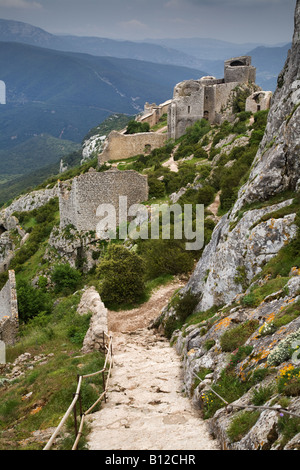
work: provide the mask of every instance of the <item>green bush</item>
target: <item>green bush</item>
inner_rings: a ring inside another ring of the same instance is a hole
[[[35,289],[30,283],[24,280],[17,280],[17,289],[18,305],[19,317],[22,322],[26,322],[30,319],[38,315],[49,314],[51,311],[53,303],[52,298],[50,294],[39,289]]]
[[[189,289],[183,296],[177,296],[173,302],[173,306],[176,312],[176,316],[178,317],[179,321],[183,323],[190,315],[192,315],[195,309],[199,302],[199,297],[191,292]]]
[[[81,280],[82,275],[79,271],[72,267],[68,264],[60,264],[55,266],[51,275],[51,280],[55,285],[54,289],[56,293],[61,293],[61,292],[65,293],[74,292],[78,286]]]
[[[198,190],[197,199],[197,203],[200,204],[204,204],[204,206],[208,206],[210,204],[214,201],[215,194],[215,190],[212,186],[208,185],[206,185],[204,186]]]
[[[227,434],[231,442],[236,442],[242,439],[255,424],[260,416],[260,411],[242,411],[235,416],[227,430]]]
[[[163,182],[159,180],[154,176],[150,176],[148,179],[149,193],[149,198],[163,198],[165,195],[165,186]]]
[[[153,279],[161,275],[166,274],[174,275],[187,273],[192,270],[194,263],[193,252],[185,250],[185,242],[182,240],[164,239],[154,240],[145,240],[139,244],[139,253],[142,257],[145,263],[146,269],[146,274],[148,279]]]
[[[106,256],[97,268],[96,272],[100,279],[99,290],[101,297],[104,303],[111,304],[133,303],[140,300],[145,293],[144,272],[145,272],[144,263],[141,257],[120,245],[110,245]]]
[[[142,123],[134,120],[130,120],[127,126],[126,134],[132,134],[144,132],[149,132],[150,128],[150,127],[149,123]]]

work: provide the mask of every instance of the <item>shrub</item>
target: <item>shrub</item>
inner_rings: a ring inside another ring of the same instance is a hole
[[[35,289],[30,283],[24,280],[17,280],[17,288],[18,306],[19,316],[21,321],[25,322],[34,317],[38,315],[46,314],[50,313],[53,305],[52,298],[50,294],[39,289]]]
[[[148,179],[149,191],[149,198],[161,198],[165,196],[165,186],[163,182],[159,180],[154,176],[150,176]]]
[[[268,356],[267,363],[271,366],[275,366],[281,364],[281,363],[290,359],[295,351],[299,348],[300,334],[300,329],[295,332],[290,334],[285,338],[272,350]]]
[[[150,128],[150,127],[149,123],[142,123],[134,120],[130,120],[132,121],[129,121],[126,132],[126,134],[132,134],[144,132],[149,132]]]
[[[278,429],[282,437],[281,444],[281,446],[283,446],[288,442],[295,436],[300,432],[300,418],[295,417],[291,417],[285,414],[283,416],[278,419]]]
[[[271,383],[270,385],[264,386],[259,386],[259,388],[253,391],[252,402],[255,406],[261,406],[265,404],[266,402],[270,400],[274,393],[274,387]]]
[[[250,320],[236,327],[231,329],[223,334],[220,339],[221,347],[224,352],[231,352],[238,348],[238,347],[243,345],[250,336],[255,332],[259,325],[259,322],[256,320]]]
[[[181,325],[180,321],[173,317],[169,317],[166,321],[164,327],[164,334],[166,337],[166,338],[170,340],[173,334],[176,330],[181,328],[182,324]]]
[[[144,271],[145,273],[144,263],[141,257],[120,245],[110,245],[108,249],[106,257],[98,266],[96,272],[100,278],[99,291],[103,302],[110,304],[119,304],[138,301],[145,294]]]
[[[204,204],[204,206],[208,206],[210,204],[214,201],[215,191],[213,187],[208,185],[207,185],[205,186],[204,186],[198,190],[197,199],[198,199],[197,202],[199,204]]]
[[[277,379],[277,385],[279,393],[283,393],[288,396],[300,396],[300,368],[296,368],[292,365],[288,365],[281,370],[278,378]]]
[[[189,289],[183,296],[177,296],[173,304],[174,307],[178,318],[182,323],[193,313],[196,307],[199,302],[199,297],[191,292]]]
[[[54,289],[57,294],[63,292],[65,293],[74,292],[78,286],[81,279],[81,274],[77,269],[73,268],[68,264],[61,264],[55,266],[51,276],[51,280],[55,285]]]
[[[146,274],[148,279],[152,279],[164,274],[169,274],[174,275],[187,273],[191,271],[194,265],[194,261],[193,252],[185,250],[185,243],[183,240],[171,239],[147,240],[146,240],[139,244],[139,253],[142,257],[145,263],[146,269]]]

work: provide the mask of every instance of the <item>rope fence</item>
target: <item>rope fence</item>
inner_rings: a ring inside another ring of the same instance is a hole
[[[226,406],[226,410],[228,413],[232,411],[233,408],[244,409],[267,410],[275,411],[279,413],[284,413],[290,415],[294,417],[300,418],[300,415],[298,414],[293,413],[287,410],[287,409],[280,406],[276,407],[263,406],[247,405],[240,405],[232,403],[230,403],[227,401],[216,392],[212,387],[208,386],[209,390],[215,394]],[[203,380],[193,372],[194,377],[201,381],[201,382],[205,382]]]
[[[72,401],[69,407],[43,450],[50,450],[56,438],[59,434],[72,412],[74,415],[75,439],[72,450],[76,450],[81,437],[85,419],[100,402],[104,399],[105,403],[108,389],[109,381],[111,377],[111,372],[113,365],[112,337],[103,332],[103,345],[106,352],[105,361],[103,368],[96,372],[87,375],[77,376],[78,383],[77,384],[77,388]],[[84,379],[97,376],[98,375],[102,375],[103,385],[103,390],[99,397],[87,411],[82,412],[81,394],[81,387]],[[77,415],[77,402],[79,402],[80,423],[78,428]],[[106,343],[105,339],[108,339],[108,346]]]

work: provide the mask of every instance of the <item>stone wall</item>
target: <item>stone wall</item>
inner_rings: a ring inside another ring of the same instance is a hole
[[[100,218],[96,216],[97,207],[101,204],[114,204],[118,218],[119,196],[127,196],[128,200],[128,206],[148,200],[148,187],[147,176],[141,175],[135,171],[120,171],[113,168],[107,171],[101,172],[91,171],[75,178],[71,181],[63,182],[59,183],[60,226],[61,230],[71,223],[77,230],[84,231],[95,231]]]
[[[256,92],[247,98],[245,110],[250,112],[255,113],[258,111],[267,110],[270,108],[272,93],[271,91],[259,91],[261,92]]]
[[[184,134],[187,128],[200,119],[206,119],[212,124],[220,124],[222,120],[229,119],[232,114],[232,102],[231,97],[235,88],[247,84],[253,84],[256,90],[260,87],[255,86],[256,72],[255,67],[251,66],[251,57],[247,56],[243,56],[226,61],[224,67],[225,72],[223,80],[211,76],[207,76],[197,80],[186,80],[176,85],[174,89],[173,99],[169,107],[168,116],[168,137],[176,140]]]
[[[136,119],[140,122],[145,123],[143,122],[148,122],[150,126],[151,127],[155,126],[163,115],[168,113],[169,105],[170,107],[171,100],[169,100],[159,105],[146,103],[144,107],[144,113]]]
[[[16,285],[15,274],[13,270],[8,271],[9,277],[7,282],[3,288],[0,293],[0,339],[6,344],[14,344],[18,329],[18,311],[17,298]]]
[[[252,82],[255,83],[256,79],[256,68],[251,65],[251,56],[242,56],[226,60],[224,66],[224,77],[225,83],[235,82],[244,83]]]
[[[162,134],[151,132],[132,134],[127,135],[116,131],[113,131],[109,134],[107,142],[103,151],[99,156],[99,163],[100,165],[105,162],[126,159],[139,154],[149,154],[153,149],[162,147],[165,143],[167,138],[166,134]]]
[[[168,123],[168,137],[176,140],[186,132],[186,128],[192,125],[197,121],[201,119],[206,119],[212,124],[219,124],[225,119],[229,119],[232,114],[232,102],[231,98],[234,90],[243,84],[238,82],[224,83],[224,81],[215,79],[216,84],[211,78],[207,81],[203,78],[199,80],[191,80],[180,83],[175,87],[174,94],[174,98],[169,108]]]

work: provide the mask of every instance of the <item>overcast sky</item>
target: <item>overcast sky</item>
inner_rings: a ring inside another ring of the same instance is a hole
[[[146,38],[161,38],[170,37],[174,38],[189,37],[215,38],[239,43],[250,42],[270,44],[284,43],[291,41],[293,32],[293,19],[296,0],[0,0],[0,18],[18,20],[38,26],[52,33],[59,34],[68,34],[105,37],[120,39],[142,40]]]

